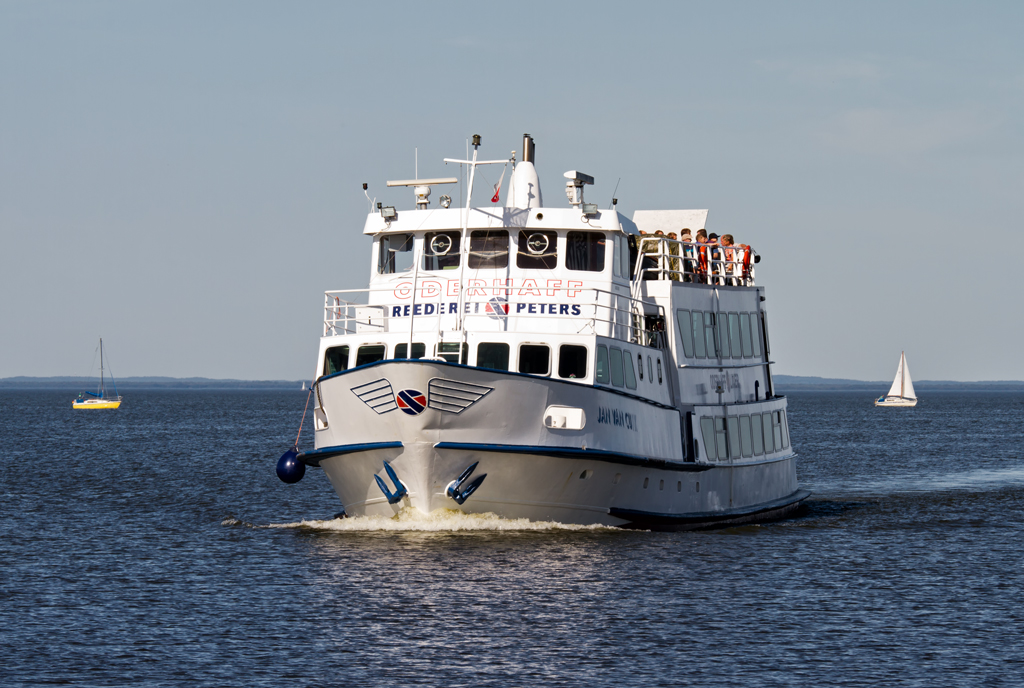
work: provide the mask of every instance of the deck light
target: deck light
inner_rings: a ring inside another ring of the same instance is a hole
[[[582,208],[583,214],[587,216],[594,216],[598,214],[598,205],[590,203],[583,203]]]
[[[388,221],[393,220],[397,218],[397,212],[393,206],[387,206],[380,209],[382,218]]]
[[[452,199],[447,195],[443,195],[439,198],[441,207],[446,209],[450,207]]]

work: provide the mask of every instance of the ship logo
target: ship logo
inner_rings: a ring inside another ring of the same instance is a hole
[[[409,415],[417,415],[423,412],[427,405],[427,400],[425,395],[421,391],[410,389],[399,391],[396,397],[397,406],[405,413]]]
[[[355,387],[350,390],[359,398],[377,413],[382,414],[395,410],[397,406],[390,382],[383,378],[378,380]]]
[[[489,318],[497,320],[502,320],[507,317],[509,310],[509,306],[506,297],[494,297],[485,304],[485,313]]]
[[[433,409],[451,413],[458,414],[481,399],[490,392],[493,388],[470,383],[440,378],[433,378],[428,382],[429,400],[429,407]]]

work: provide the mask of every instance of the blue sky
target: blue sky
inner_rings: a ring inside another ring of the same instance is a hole
[[[98,336],[104,336],[116,374],[299,379],[313,375],[324,289],[364,287],[369,273],[368,240],[360,234],[367,207],[360,183],[386,204],[411,206],[409,191],[384,189],[385,180],[412,176],[416,147],[421,177],[453,174],[440,159],[464,154],[466,137],[479,132],[486,157],[504,157],[528,131],[536,138],[539,174],[548,204],[563,204],[561,172],[579,168],[597,177],[590,197],[606,206],[619,177],[619,209],[710,208],[708,228],[752,244],[763,256],[757,280],[766,286],[776,373],[890,379],[905,348],[915,379],[1024,379],[1024,363],[1014,346],[1024,338],[1019,280],[1024,202],[1024,6],[1014,3],[509,3],[1,2],[0,8],[0,375],[87,375]]]

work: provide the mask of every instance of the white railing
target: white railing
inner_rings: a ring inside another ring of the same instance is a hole
[[[641,279],[668,280],[717,285],[754,286],[755,280],[754,264],[759,261],[759,255],[747,245],[724,246],[719,244],[707,244],[684,242],[650,234],[639,236],[639,257]]]
[[[644,302],[628,295],[597,288],[578,287],[568,288],[551,288],[544,286],[543,290],[579,294],[571,299],[544,304],[543,313],[536,310],[542,304],[510,301],[511,289],[498,288],[501,294],[486,301],[473,301],[473,311],[463,314],[464,322],[505,320],[508,324],[507,331],[547,333],[547,327],[530,327],[530,322],[570,323],[577,334],[586,332],[659,348],[663,344],[664,334],[657,323],[665,324],[664,309],[658,305]],[[372,293],[393,293],[393,288],[325,291],[324,336],[381,333],[407,333],[415,320],[410,316],[392,317],[389,311],[396,306],[413,309],[416,323],[433,322],[438,333],[452,331],[456,313],[439,313],[441,305],[454,301],[455,297],[437,300],[411,300],[406,304],[371,304],[367,302]],[[441,319],[450,317],[449,328],[442,327]],[[647,327],[647,317],[653,318],[653,327]],[[490,331],[488,327],[466,328]],[[562,310],[563,305],[569,309],[568,315]],[[360,297],[366,300],[354,301],[349,299]]]

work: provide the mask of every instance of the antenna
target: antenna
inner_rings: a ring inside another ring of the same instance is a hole
[[[614,196],[621,181],[621,176],[617,182],[613,191],[611,204],[608,209],[613,209],[616,204],[618,199]]]
[[[413,150],[415,150],[415,168],[414,166],[415,179],[418,179],[418,147],[417,147]]]
[[[369,202],[370,205],[369,212],[373,212],[373,206],[375,199],[371,200],[369,196],[367,191],[368,187],[368,184],[364,182],[362,185],[362,189],[364,190],[364,194]]]

